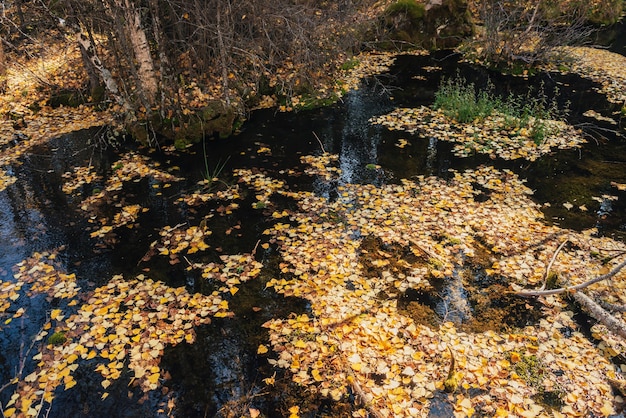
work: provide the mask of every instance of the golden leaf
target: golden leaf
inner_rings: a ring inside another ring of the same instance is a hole
[[[148,380],[148,382],[152,384],[156,384],[157,383],[160,376],[160,373],[158,372],[150,375],[147,380]]]
[[[65,390],[67,390],[73,387],[77,384],[76,380],[74,380],[71,376],[67,376],[70,378],[65,381]]]
[[[313,369],[311,372],[311,374],[315,381],[319,382],[323,380],[322,375],[321,377],[320,373],[318,369]]]
[[[261,344],[258,348],[257,350],[257,354],[264,354],[268,352],[269,351],[267,347],[265,345]]]

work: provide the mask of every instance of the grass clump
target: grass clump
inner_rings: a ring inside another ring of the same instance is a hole
[[[477,120],[483,119],[491,114],[495,109],[497,104],[497,100],[491,92],[492,87],[477,93],[474,83],[468,83],[464,78],[457,77],[442,80],[439,88],[435,95],[434,109],[442,109],[445,115],[463,123],[468,123]]]
[[[557,101],[558,89],[554,92],[553,98],[549,99],[545,93],[543,83],[536,92],[531,88],[526,95],[516,95],[512,93],[504,99],[494,94],[494,86],[489,81],[486,88],[477,92],[475,85],[458,76],[454,78],[444,79],[435,95],[434,108],[442,110],[445,115],[461,123],[479,122],[491,116],[498,115],[504,119],[502,128],[511,131],[516,131],[532,138],[536,144],[541,144],[548,135],[556,133],[554,124],[548,122],[565,119],[568,113],[568,105],[563,110],[559,108]]]

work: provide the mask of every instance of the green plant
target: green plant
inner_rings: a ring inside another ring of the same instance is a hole
[[[537,393],[533,396],[539,402],[547,406],[559,409],[562,405],[565,394],[562,388],[558,384],[551,390],[546,390],[545,381],[550,379],[550,373],[548,367],[535,355],[520,355],[517,353],[510,353],[510,359],[514,362],[513,369],[515,373],[531,387],[535,389]]]
[[[462,123],[466,123],[489,116],[499,104],[492,92],[493,87],[490,83],[487,89],[482,90],[477,94],[474,83],[467,83],[467,81],[457,75],[455,78],[443,79],[435,96],[434,108],[442,110],[446,116],[453,118]]]
[[[67,338],[65,335],[65,331],[60,331],[52,334],[48,339],[48,344],[56,345],[60,345],[64,344],[67,340]]]
[[[354,58],[351,58],[345,62],[340,66],[341,70],[347,71],[352,69],[359,65],[360,61],[358,59]]]
[[[468,123],[482,120],[495,113],[504,118],[504,128],[510,130],[526,130],[536,144],[542,143],[548,135],[554,133],[555,126],[549,123],[550,120],[564,120],[569,111],[569,103],[563,110],[559,108],[557,100],[559,93],[556,88],[552,99],[548,99],[542,83],[537,91],[531,88],[525,96],[510,94],[503,99],[495,95],[493,85],[489,82],[486,87],[477,93],[475,85],[458,76],[454,78],[444,79],[435,95],[434,108],[442,110],[445,115],[456,120],[461,123]]]
[[[223,161],[219,159],[213,168],[210,167],[206,147],[206,143],[204,138],[202,142],[203,146],[203,153],[204,163],[205,169],[203,174],[205,179],[204,184],[209,191],[213,190],[218,182],[227,185],[225,182],[219,179],[220,176],[230,158],[230,156]]]

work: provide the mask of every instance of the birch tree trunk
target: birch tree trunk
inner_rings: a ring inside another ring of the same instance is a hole
[[[114,97],[119,104],[122,104],[124,100],[120,94],[118,86],[110,71],[106,68],[104,66],[96,53],[94,45],[91,42],[83,33],[77,33],[77,39],[80,46],[85,52],[86,57],[93,66],[100,76],[107,89]]]
[[[136,8],[132,0],[124,0],[123,6],[120,0],[115,2],[123,9],[126,20],[125,24],[133,50],[138,69],[137,70],[140,84],[146,99],[149,105],[153,105],[156,100],[158,88],[158,80],[150,50],[150,46],[148,42],[146,33],[141,22],[141,13],[140,9]]]
[[[108,92],[110,93],[118,104],[122,106],[128,118],[134,119],[135,115],[131,105],[129,103],[120,92],[118,85],[112,74],[103,64],[97,54],[94,46],[91,42],[88,37],[81,32],[77,32],[77,39],[81,49],[84,53],[85,57],[97,72],[104,83]]]

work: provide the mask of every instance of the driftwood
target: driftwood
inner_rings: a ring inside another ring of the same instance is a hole
[[[626,339],[626,323],[625,323],[605,310],[588,296],[582,292],[575,292],[573,297],[590,315],[603,324],[612,332]]]

